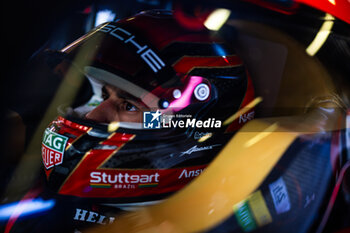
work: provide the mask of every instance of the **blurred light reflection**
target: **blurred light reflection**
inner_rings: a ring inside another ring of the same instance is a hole
[[[106,22],[113,21],[115,19],[116,15],[113,11],[105,9],[105,10],[98,11],[96,14],[95,27],[101,24]]]
[[[328,0],[332,5],[336,5],[336,4],[335,0]]]
[[[268,127],[262,132],[261,132],[249,140],[245,143],[245,147],[250,147],[257,143],[263,139],[268,136],[272,133],[278,128],[278,124],[276,122]]]
[[[316,54],[326,41],[330,33],[334,23],[334,21],[333,23],[334,17],[329,14],[326,14],[325,18],[326,20],[322,25],[320,29],[314,39],[307,48],[306,51],[310,56],[314,56]]]
[[[5,220],[9,219],[12,215],[19,212],[20,210],[21,216],[23,216],[33,214],[45,211],[50,209],[54,207],[56,201],[52,199],[48,200],[43,200],[39,198],[38,199],[30,200],[26,200],[12,203],[3,205],[0,206],[0,220]]]
[[[216,31],[220,29],[227,20],[229,17],[231,13],[231,11],[227,9],[220,8],[215,10],[214,10],[208,17],[204,23],[204,24],[209,30],[213,30]]]

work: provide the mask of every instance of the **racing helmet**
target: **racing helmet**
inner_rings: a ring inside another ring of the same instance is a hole
[[[86,198],[111,203],[124,203],[145,202],[159,200],[180,189],[201,173],[224,145],[243,124],[254,117],[254,108],[245,108],[254,98],[254,88],[248,72],[242,60],[229,43],[222,39],[219,34],[203,28],[191,30],[177,20],[170,11],[162,10],[144,11],[132,17],[113,22],[104,23],[58,52],[50,52],[50,65],[56,73],[61,74],[65,82],[75,85],[78,81],[83,83],[75,99],[59,108],[59,115],[45,130],[42,142],[42,157],[49,188],[58,194]],[[246,109],[244,116],[235,114],[242,109]],[[122,110],[126,115],[118,115]],[[114,98],[115,102],[110,102],[110,98]]]

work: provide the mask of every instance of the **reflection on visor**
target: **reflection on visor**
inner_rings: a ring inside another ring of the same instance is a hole
[[[205,102],[209,100],[210,94],[210,89],[209,85],[205,83],[205,79],[199,76],[187,76],[183,81],[184,83],[176,89],[159,87],[150,92],[139,86],[117,75],[95,67],[88,66],[84,69],[90,81],[93,86],[94,96],[89,102],[97,100],[102,94],[100,90],[95,89],[104,89],[103,83],[118,88],[118,93],[129,96],[135,99],[139,99],[141,103],[147,106],[150,110],[167,109],[161,112],[174,113],[180,111],[189,106],[194,102]]]
[[[95,67],[87,66],[83,69],[89,78],[90,77],[96,80],[110,84],[116,87],[119,87],[128,93],[138,98],[151,109],[157,109],[158,107],[159,98],[146,90],[124,79],[119,76],[104,70]]]

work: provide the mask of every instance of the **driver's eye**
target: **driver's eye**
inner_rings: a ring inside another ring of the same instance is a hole
[[[134,112],[134,111],[138,111],[138,108],[134,105],[126,101],[125,101],[124,105],[124,109],[127,111]]]

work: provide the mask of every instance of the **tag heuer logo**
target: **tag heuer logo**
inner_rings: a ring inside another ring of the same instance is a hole
[[[58,165],[62,163],[63,161],[63,155],[66,145],[68,138],[66,137],[50,131],[50,130],[46,129],[44,133],[44,135],[42,143],[42,157],[45,168],[48,169],[54,166],[54,165]]]

